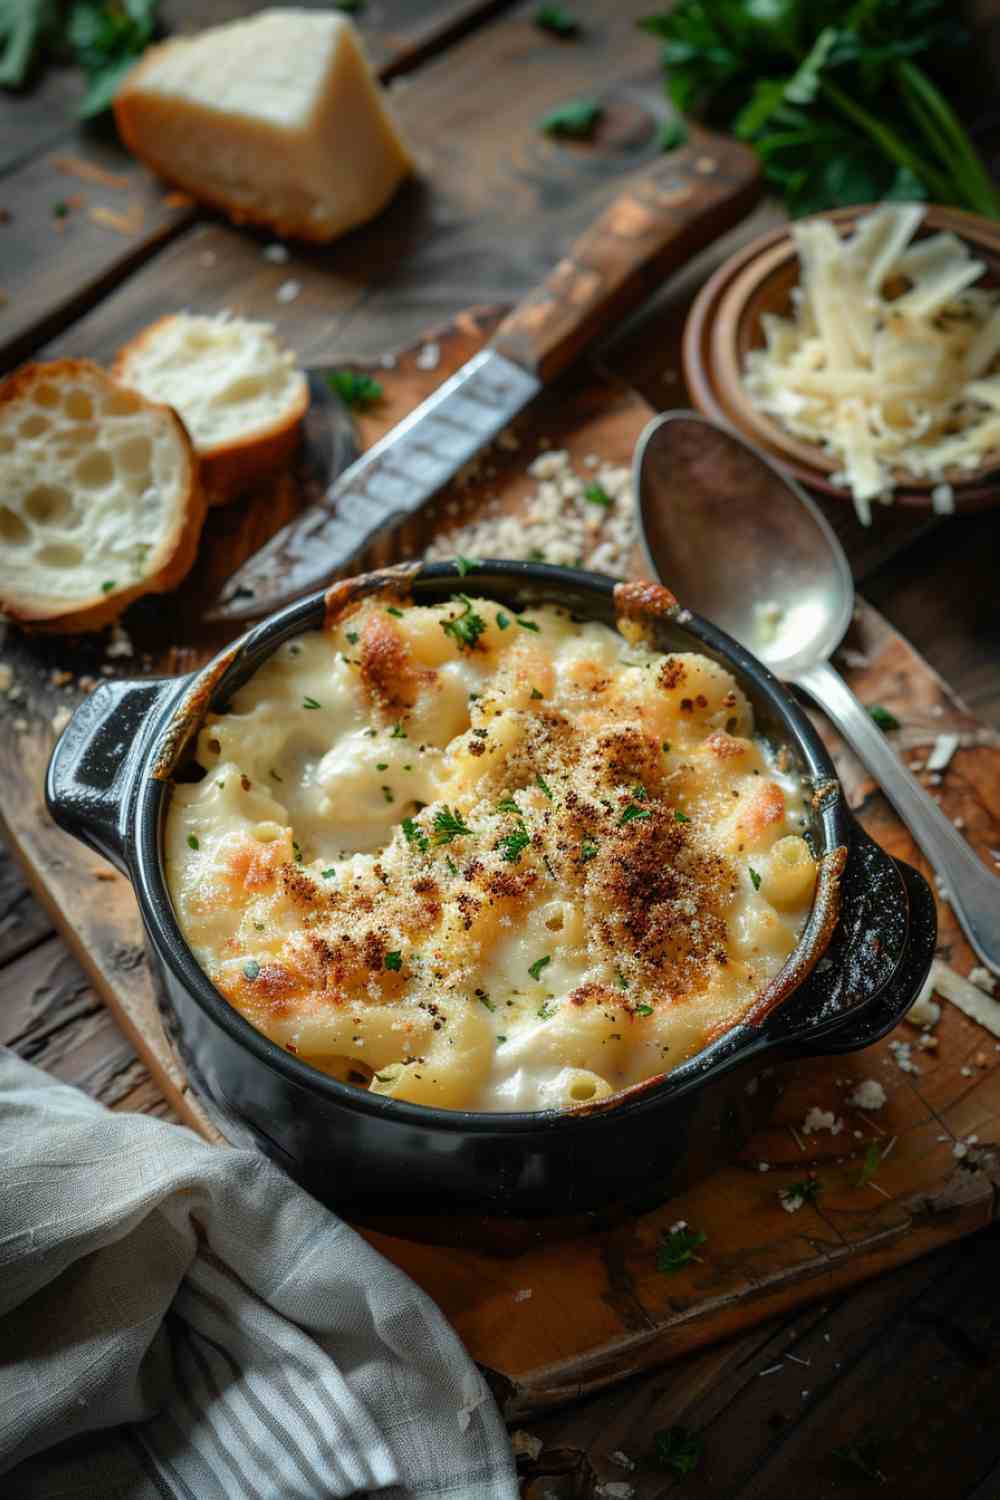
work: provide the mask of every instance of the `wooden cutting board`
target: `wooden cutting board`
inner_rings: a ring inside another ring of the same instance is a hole
[[[991,1221],[1000,1187],[1000,1041],[945,1003],[935,1051],[914,1052],[919,1074],[901,1072],[887,1039],[860,1055],[785,1066],[783,1091],[771,1126],[747,1147],[739,1161],[656,1211],[570,1241],[522,1240],[518,1253],[422,1243],[368,1230],[367,1237],[434,1296],[492,1379],[507,1417],[520,1417],[603,1386],[900,1264]],[[37,892],[178,1113],[210,1139],[220,1139],[195,1098],[162,1030],[143,953],[141,925],[128,883],[47,819],[40,792],[56,714],[79,698],[79,673],[189,670],[224,642],[198,626],[198,603],[299,504],[309,476],[302,472],[211,516],[198,567],[170,603],[135,607],[127,620],[134,656],[106,658],[96,644],[7,637],[2,658],[13,669],[15,697],[0,698],[0,819]],[[870,607],[861,602],[844,657],[846,674],[864,703],[883,703],[903,722],[892,738],[911,761],[924,761],[937,734],[956,729],[963,742],[935,792],[981,851],[1000,850],[1000,735],[980,728],[930,668]],[[494,447],[471,476],[366,563],[418,556],[431,538],[487,506],[516,513],[534,484],[525,468],[541,447],[565,447],[581,469],[588,455],[624,465],[651,410],[632,390],[586,370],[541,397],[516,425],[517,445]],[[378,408],[358,420],[361,443],[372,443],[482,344],[499,313],[480,309],[459,318],[376,370],[386,393]],[[821,722],[852,805],[870,832],[893,853],[924,867],[904,828],[855,760]],[[680,1218],[707,1235],[697,1260],[674,1275],[657,1270],[657,1247]],[[939,904],[940,954],[965,974],[973,961],[947,904]],[[823,1188],[817,1201],[789,1214],[777,1193],[815,1168]],[[852,1109],[847,1102],[857,1082],[871,1077],[883,1084],[889,1102],[875,1114]],[[838,1133],[802,1134],[804,1117],[815,1104],[844,1122]],[[860,1186],[863,1163],[873,1144],[886,1157]],[[919,1033],[904,1022],[896,1038],[914,1043]],[[972,1134],[979,1138],[960,1159],[953,1148]],[[72,662],[75,683],[59,683]]]

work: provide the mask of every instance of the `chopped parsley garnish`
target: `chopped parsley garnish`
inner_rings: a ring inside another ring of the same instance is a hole
[[[663,753],[666,754],[670,752],[671,746],[669,741],[663,741],[661,747]]]
[[[696,1468],[702,1455],[703,1441],[700,1435],[681,1425],[674,1425],[654,1433],[652,1459],[656,1466],[683,1475],[690,1473]]]
[[[252,981],[257,979],[260,973],[260,963],[252,959],[245,962],[243,966],[243,972],[246,978]]]
[[[465,825],[460,815],[451,811],[448,807],[444,807],[436,813],[433,821],[434,841],[436,845],[448,844],[457,837],[472,835],[472,830]]]
[[[759,891],[761,884],[761,877],[758,871],[753,866],[748,866],[748,872],[754,889]]]
[[[880,1166],[882,1158],[878,1144],[873,1142],[867,1147],[857,1185],[864,1186],[870,1182]]]
[[[394,950],[386,953],[384,960],[384,966],[386,970],[395,971],[400,971],[402,967],[402,955],[400,950]]]
[[[429,839],[411,817],[402,819],[402,829],[407,842],[422,853],[429,848]]]
[[[549,1019],[555,1013],[556,1007],[546,1000],[539,1008],[537,1012],[538,1018],[545,1020]]]
[[[528,560],[540,562],[544,562],[546,560],[544,551],[539,548],[535,547],[529,550]]]
[[[345,635],[348,642],[353,645],[357,644],[359,640],[359,633],[354,631],[346,631]]]
[[[815,1204],[824,1188],[818,1178],[812,1176],[791,1184],[787,1188],[780,1190],[779,1195],[783,1202],[797,1199],[804,1203]]]
[[[486,629],[486,625],[481,616],[474,610],[471,600],[465,595],[461,594],[453,597],[464,606],[461,614],[442,621],[441,625],[444,632],[455,639],[460,649],[471,651],[475,648],[480,637]]]
[[[653,1013],[653,1007],[645,1002],[635,1007],[635,1014],[645,1016]]]
[[[459,871],[457,866],[450,856],[446,856],[445,862],[449,871],[453,876],[458,875]]]
[[[534,980],[540,981],[542,971],[551,963],[551,955],[545,955],[534,962],[529,968],[528,972]]]
[[[303,863],[303,853],[300,844],[296,841],[293,840],[293,852],[295,861],[299,863]]]
[[[598,846],[595,841],[586,840],[581,843],[580,850],[580,859],[584,862],[590,861],[598,855]]]
[[[456,553],[454,561],[460,576],[464,577],[476,567],[481,566],[481,561],[478,559],[465,557]]]
[[[519,861],[522,851],[530,845],[531,838],[523,825],[500,840],[499,845],[504,860],[509,863],[515,863]]]
[[[107,594],[116,588],[116,580],[107,580],[101,583],[101,591],[103,594]]]
[[[253,925],[255,930],[260,931],[265,931],[265,924],[262,922],[254,922]]]
[[[591,503],[609,509],[613,503],[612,498],[600,483],[592,482],[584,488],[584,498]]]
[[[303,699],[303,708],[309,710],[318,710],[321,708],[321,704],[313,698],[308,696]]]
[[[349,407],[364,410],[380,401],[383,396],[383,386],[368,375],[350,370],[335,370],[326,375],[326,382],[331,390]]]
[[[187,845],[193,850],[197,851],[200,847],[198,837],[192,833],[187,836]]]
[[[394,725],[391,733],[390,738],[395,739],[406,739],[407,735],[401,721],[397,721]]]
[[[538,624],[530,620],[526,620],[519,616],[514,619],[517,625],[526,630],[536,633],[540,633],[540,628]]]
[[[603,114],[603,108],[597,100],[583,98],[557,107],[544,116],[540,122],[540,129],[545,133],[553,136],[577,139],[590,139],[598,122]]]
[[[535,783],[547,799],[553,801],[553,795],[548,785],[540,773],[536,775]]]
[[[376,763],[376,770],[383,771],[388,768],[388,763],[381,762],[383,763]]]
[[[391,805],[394,801],[394,794],[392,790],[389,786],[382,784],[381,789],[385,802]]]
[[[496,811],[502,813],[511,813],[520,816],[520,809],[517,804],[512,795],[507,795],[496,804]]]
[[[498,628],[503,631],[509,627],[510,623],[510,618],[502,611],[498,611],[495,617]]]
[[[498,1034],[496,1038],[497,1045],[506,1043],[507,1039],[508,1039],[506,1035],[502,1035]]]
[[[403,611],[398,608],[390,605],[386,610],[386,613],[396,618],[403,618]]]
[[[619,819],[619,824],[627,824],[637,820],[647,819],[652,816],[650,809],[645,809],[641,808],[634,803],[630,803],[624,810]]]
[[[900,721],[888,710],[884,706],[876,704],[868,707],[867,712],[876,725],[885,732],[896,730],[900,727]]]
[[[579,34],[580,22],[561,5],[552,3],[539,5],[534,14],[534,24],[540,29],[562,38],[569,38]]]
[[[478,989],[474,992],[476,997],[480,1002],[489,1012],[496,1012],[496,1007],[486,991]]]
[[[690,823],[692,819],[680,810],[676,809],[674,814],[675,822],[683,824]]]
[[[635,800],[643,801],[647,800],[647,793],[645,788],[642,784],[637,784],[632,789],[632,795],[637,799]]]
[[[332,878],[336,873],[335,867],[330,867],[321,871],[321,878],[326,879]]]
[[[621,972],[620,970],[616,970],[616,984],[619,989],[623,991],[627,991],[629,987],[629,982]]]
[[[532,700],[542,700],[544,695],[535,687],[532,687],[530,696]]]
[[[693,1260],[699,1259],[693,1252],[707,1240],[705,1231],[690,1229],[686,1224],[671,1230],[663,1239],[657,1251],[656,1265],[658,1270],[670,1274],[676,1273]]]

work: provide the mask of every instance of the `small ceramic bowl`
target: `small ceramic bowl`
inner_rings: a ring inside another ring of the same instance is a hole
[[[756,409],[743,388],[742,373],[748,352],[765,344],[761,320],[766,313],[791,314],[791,292],[798,282],[799,264],[790,225],[783,225],[758,238],[728,259],[705,285],[693,305],[685,327],[683,347],[684,372],[693,404],[708,418],[729,426],[763,449],[789,473],[809,487],[851,502],[849,491],[831,482],[839,462],[825,451],[788,433],[777,421]],[[986,284],[1000,284],[1000,224],[956,209],[928,205],[918,236],[948,230],[961,237],[987,266]],[[969,511],[1000,504],[1000,453],[995,453],[978,470],[947,475],[955,491],[955,510]],[[893,503],[931,509],[931,491],[939,481],[918,479],[901,472]],[[823,215],[845,237],[870,205],[836,210]]]

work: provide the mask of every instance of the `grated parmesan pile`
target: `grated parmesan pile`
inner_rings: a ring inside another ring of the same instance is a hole
[[[925,210],[919,205],[888,205],[867,214],[846,240],[826,219],[796,225],[793,231],[800,258],[800,284],[793,292],[793,317],[763,316],[766,346],[747,355],[744,386],[756,406],[797,437],[824,448],[842,464],[833,481],[850,490],[861,523],[870,524],[872,501],[889,503],[900,474],[937,484],[931,495],[935,511],[953,510],[952,479],[978,467],[986,455],[1000,448],[1000,292],[976,285],[986,268],[953,233],[936,233],[914,241]]]
[[[581,567],[619,577],[628,573],[630,554],[636,542],[635,506],[629,469],[588,456],[583,473],[577,470],[566,450],[542,451],[527,470],[538,483],[517,515],[488,514],[434,540],[425,554],[428,559],[451,559],[456,553],[473,558],[502,558],[539,561],[561,566]]]

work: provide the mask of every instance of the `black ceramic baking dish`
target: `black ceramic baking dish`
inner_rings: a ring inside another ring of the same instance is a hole
[[[714,626],[678,608],[658,586],[617,585],[603,576],[527,563],[489,561],[461,581],[453,564],[417,565],[366,575],[286,608],[250,632],[201,671],[182,679],[102,682],[77,711],[53,751],[45,789],[49,808],[57,823],[112,860],[133,881],[165,1016],[193,1083],[231,1141],[257,1144],[321,1199],[364,1217],[467,1213],[524,1217],[573,1215],[658,1202],[732,1153],[763,1120],[774,1097],[775,1063],[788,1058],[856,1051],[885,1035],[911,1004],[931,963],[936,933],[933,898],[921,875],[879,849],[855,822],[843,800],[832,763],[805,714],[768,670]],[[257,1032],[213,987],[184,942],[164,879],[160,837],[172,781],[207,710],[220,708],[277,646],[369,592],[384,592],[426,603],[444,600],[460,588],[515,607],[551,600],[579,616],[612,624],[620,613],[648,614],[659,648],[702,651],[731,669],[753,705],[759,734],[787,750],[813,790],[810,837],[822,871],[812,917],[785,968],[748,1018],[675,1070],[612,1099],[570,1112],[498,1114],[437,1110],[371,1094],[316,1071]]]

